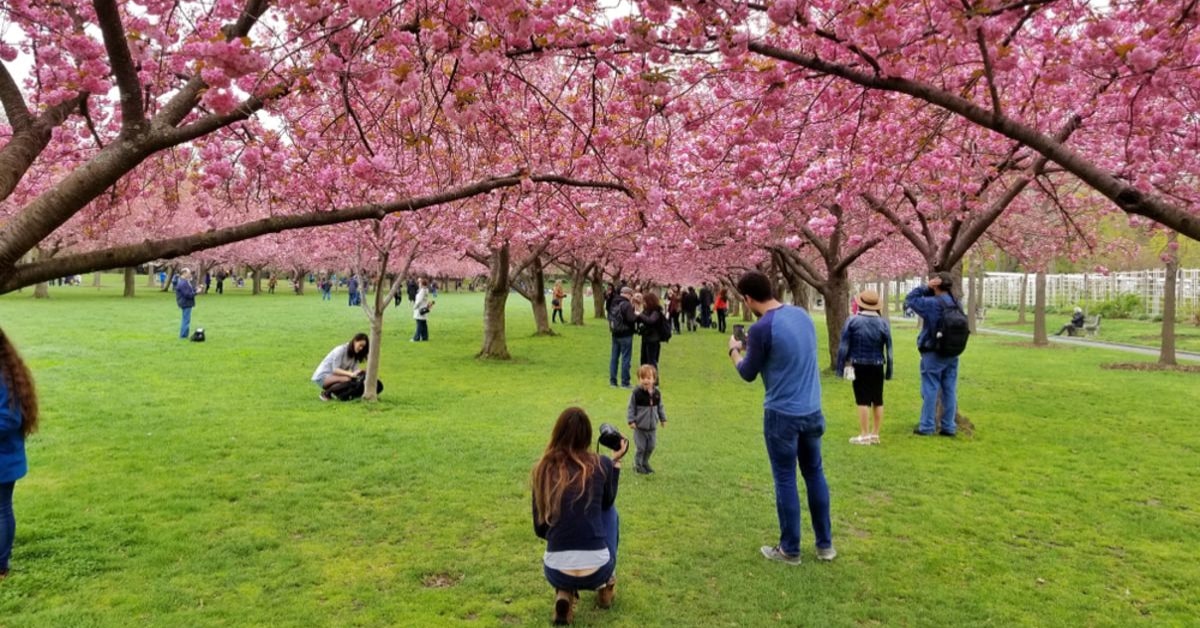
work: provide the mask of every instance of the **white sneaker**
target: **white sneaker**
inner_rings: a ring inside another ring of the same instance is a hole
[[[859,435],[849,439],[850,444],[861,445],[867,445],[871,444],[871,439],[870,435]]]
[[[880,438],[878,434],[872,434],[868,436],[869,440],[869,444],[873,444],[876,445],[880,444]]]

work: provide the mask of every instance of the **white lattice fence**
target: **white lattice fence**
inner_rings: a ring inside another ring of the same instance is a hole
[[[1166,270],[1154,270],[1111,273],[1107,275],[1093,274],[1047,274],[1047,303],[1049,307],[1061,309],[1076,306],[1084,306],[1118,298],[1125,293],[1137,295],[1141,304],[1140,314],[1157,317],[1161,312]],[[1032,307],[1035,299],[1034,288],[1035,276],[1016,273],[987,273],[984,280],[983,301],[986,307],[1015,307],[1020,303],[1021,282],[1027,281],[1026,305]],[[1177,274],[1177,311],[1182,315],[1200,310],[1200,269],[1184,269]]]

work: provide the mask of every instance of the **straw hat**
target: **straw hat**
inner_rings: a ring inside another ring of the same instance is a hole
[[[856,296],[856,301],[860,308],[865,310],[880,311],[881,307],[879,300],[879,296],[875,290],[868,289],[863,291]]]

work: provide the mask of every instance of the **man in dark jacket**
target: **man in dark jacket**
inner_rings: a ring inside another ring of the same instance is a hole
[[[634,291],[628,287],[623,287],[618,295],[614,296],[608,313],[608,317],[612,341],[610,363],[610,386],[618,386],[617,374],[618,360],[620,360],[621,374],[620,385],[624,388],[631,388],[631,359],[636,317],[630,298]]]
[[[714,295],[709,282],[704,282],[699,294],[700,320],[700,326],[706,328],[710,328],[712,324],[712,307],[714,299]]]
[[[182,316],[180,332],[180,338],[186,340],[189,336],[189,332],[191,312],[195,304],[195,290],[190,281],[191,277],[191,273],[189,269],[185,268],[179,273],[175,287],[175,294],[178,306],[182,312]]]
[[[682,296],[682,309],[688,331],[696,331],[697,327],[696,322],[696,311],[699,305],[699,298],[694,287],[689,286]]]

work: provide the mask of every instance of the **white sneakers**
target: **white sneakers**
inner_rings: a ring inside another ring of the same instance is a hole
[[[874,434],[870,434],[866,435],[861,435],[850,438],[849,443],[857,445],[866,445],[879,444],[880,442],[879,436]]]

